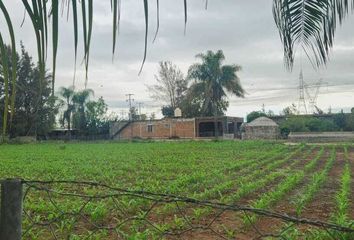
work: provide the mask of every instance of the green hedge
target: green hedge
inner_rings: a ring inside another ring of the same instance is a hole
[[[323,120],[313,117],[302,117],[292,116],[287,119],[287,120],[280,124],[281,133],[283,136],[287,136],[290,132],[318,132],[335,131],[339,131],[341,130],[339,126],[333,121],[327,120]]]

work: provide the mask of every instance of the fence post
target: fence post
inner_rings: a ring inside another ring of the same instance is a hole
[[[22,228],[21,224],[22,222],[22,183],[20,179],[9,179],[1,181],[1,197],[0,220],[0,240],[21,240]]]

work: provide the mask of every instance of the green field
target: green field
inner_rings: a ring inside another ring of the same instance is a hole
[[[287,146],[279,143],[263,142],[236,142],[232,141],[208,142],[192,142],[95,143],[55,143],[24,145],[0,145],[0,178],[21,178],[27,180],[62,180],[100,182],[114,187],[184,196],[200,200],[215,201],[230,204],[239,204],[286,213],[295,216],[304,217],[349,226],[353,221],[353,181],[354,149],[352,145],[323,146],[307,145]],[[206,224],[218,212],[209,207],[200,207],[187,204],[164,203],[156,205],[148,215],[144,215],[148,210],[152,201],[126,196],[101,199],[97,198],[86,201],[85,197],[65,196],[58,194],[67,192],[90,196],[114,193],[114,189],[109,190],[98,187],[56,183],[49,186],[56,190],[49,194],[45,191],[30,189],[24,201],[25,216],[23,226],[26,239],[176,239],[212,239],[219,239],[219,234],[227,238],[249,239],[258,235],[250,225],[255,225],[264,232],[278,233],[287,228],[287,223],[254,215],[247,216],[234,212],[227,212],[220,214],[211,229],[187,231],[182,231],[188,227]],[[291,240],[306,236],[310,239],[331,239],[330,235],[322,230],[300,225],[285,230],[283,234]],[[133,219],[122,225],[123,220],[132,216],[143,215],[144,221]],[[351,235],[334,232],[335,236],[345,239],[353,239]],[[172,229],[180,235],[160,234]],[[30,225],[34,222],[51,223],[45,226]],[[63,212],[76,213],[62,215]]]

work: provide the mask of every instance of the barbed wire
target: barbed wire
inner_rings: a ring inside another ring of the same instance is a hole
[[[28,181],[22,180],[25,189],[24,194],[24,213],[26,225],[23,233],[24,237],[34,234],[32,230],[36,232],[46,229],[53,239],[70,239],[73,235],[88,234],[82,239],[90,239],[96,234],[101,234],[110,239],[126,239],[130,236],[138,233],[147,234],[154,239],[180,239],[184,236],[191,239],[197,239],[194,234],[211,234],[220,239],[234,239],[236,234],[242,234],[246,231],[252,231],[252,239],[263,239],[269,237],[287,239],[284,233],[290,228],[300,225],[304,225],[326,231],[331,238],[336,239],[333,233],[354,234],[354,226],[343,226],[332,223],[304,218],[300,218],[286,214],[242,205],[202,200],[170,194],[157,193],[141,190],[130,190],[111,186],[102,183],[85,181]],[[289,225],[276,233],[266,232],[258,227],[253,218],[262,217],[278,220]],[[97,220],[92,218],[92,210],[89,206],[96,203],[98,207],[102,205],[109,214]],[[41,201],[48,205],[39,209],[26,207],[27,204],[39,203]],[[233,213],[231,224],[223,222],[223,215]],[[73,202],[73,198],[78,199]]]

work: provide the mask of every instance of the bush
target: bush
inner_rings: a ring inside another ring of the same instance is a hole
[[[263,116],[266,117],[267,117],[267,114],[260,111],[254,111],[250,113],[249,113],[246,118],[248,123],[251,122],[256,119]]]
[[[346,116],[345,122],[345,126],[344,130],[349,131],[354,131],[354,113],[349,114],[351,115]]]
[[[319,132],[332,131],[336,131],[340,130],[338,126],[332,121],[327,120],[323,120],[313,117],[298,117],[294,116],[289,118],[284,122],[280,125],[280,128],[282,136],[286,136],[291,132]]]
[[[338,131],[339,129],[339,128],[334,122],[327,120],[322,120],[314,118],[313,118],[306,120],[305,124],[309,130],[309,131],[314,132],[334,131]]]

